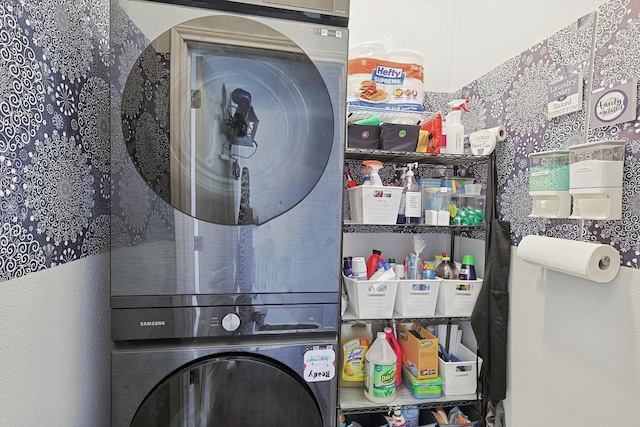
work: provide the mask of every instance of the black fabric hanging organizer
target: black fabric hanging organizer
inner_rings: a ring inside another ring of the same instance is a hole
[[[487,202],[486,217],[487,224],[485,250],[485,272],[482,286],[471,317],[471,324],[477,340],[478,355],[484,360],[480,371],[479,390],[482,396],[482,411],[484,415],[488,402],[496,403],[502,401],[506,396],[506,369],[507,335],[509,303],[508,281],[509,277],[511,256],[511,245],[510,222],[497,219],[496,200],[497,179],[496,164],[496,151],[489,155],[486,198]]]

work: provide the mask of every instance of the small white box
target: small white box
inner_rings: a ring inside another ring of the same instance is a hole
[[[402,316],[415,317],[433,317],[435,313],[435,308],[441,279],[425,280],[399,280],[396,294],[395,305],[395,311]]]
[[[357,317],[361,319],[384,319],[393,318],[394,306],[398,284],[398,280],[386,281],[360,281],[347,277],[343,275],[343,280],[346,287],[349,300],[349,307],[352,307]]]
[[[444,395],[460,395],[475,394],[476,392],[478,377],[478,373],[481,368],[483,362],[481,358],[463,345],[459,345],[458,354],[454,355],[461,361],[451,362],[446,362],[439,357],[438,360],[438,372],[444,378],[443,389]]]
[[[384,186],[357,186],[348,189],[351,214],[351,218],[354,223],[367,224],[396,224],[398,212],[403,191],[402,187]]]
[[[471,315],[479,294],[482,284],[482,279],[468,280],[442,279],[437,300],[436,311],[447,316],[454,316],[467,317]]]

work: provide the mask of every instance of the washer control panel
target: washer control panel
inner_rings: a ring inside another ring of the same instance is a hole
[[[118,341],[156,339],[239,336],[337,331],[339,304],[292,304],[285,305],[208,306],[186,307],[122,308],[112,308],[112,340]]]

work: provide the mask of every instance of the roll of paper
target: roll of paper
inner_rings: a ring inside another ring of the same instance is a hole
[[[578,277],[601,283],[610,282],[617,275],[620,265],[620,256],[618,251],[610,245],[533,235],[529,235],[523,238],[517,248],[517,256],[528,263]]]
[[[495,135],[496,141],[500,142],[505,140],[507,138],[507,134],[506,129],[504,126],[497,126],[497,127],[486,129]]]

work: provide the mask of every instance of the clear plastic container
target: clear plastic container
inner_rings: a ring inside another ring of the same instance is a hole
[[[529,154],[529,173],[530,191],[568,191],[570,179],[569,155],[569,151],[565,150],[556,150]]]

